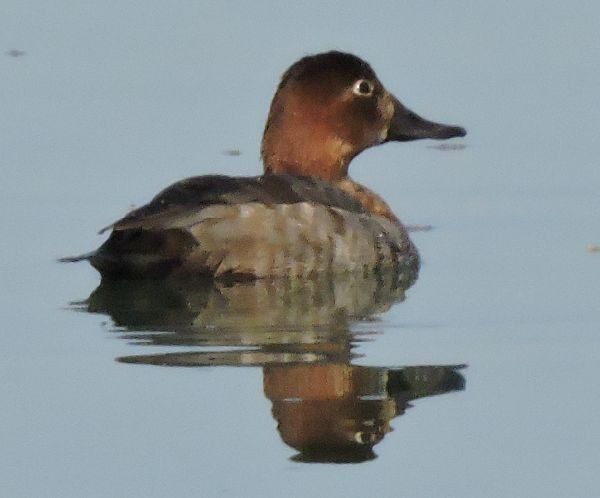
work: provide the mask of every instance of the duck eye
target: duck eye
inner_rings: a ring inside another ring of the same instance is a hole
[[[365,97],[371,96],[374,90],[374,85],[371,81],[364,79],[356,81],[353,87],[353,92],[357,95]]]

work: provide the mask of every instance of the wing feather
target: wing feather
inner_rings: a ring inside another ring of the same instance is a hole
[[[178,182],[163,190],[147,204],[129,213],[124,217],[99,231],[103,233],[110,229],[120,231],[136,229],[157,230],[189,227],[208,216],[207,208],[214,205],[233,205],[257,202],[267,205],[280,204],[293,204],[301,202],[311,202],[339,208],[351,212],[364,213],[364,207],[352,197],[329,183],[314,178],[300,177],[288,175],[269,175],[258,177],[232,177],[217,175],[190,177]]]

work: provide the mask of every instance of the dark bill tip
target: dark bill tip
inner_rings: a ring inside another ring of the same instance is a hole
[[[464,137],[467,133],[465,128],[459,126],[449,125],[442,125],[438,124],[439,130],[435,136],[430,137],[436,139],[447,139],[457,137]]]
[[[398,100],[394,98],[394,114],[391,120],[386,141],[408,141],[428,138],[433,139],[442,140],[457,137],[464,137],[467,133],[464,127],[453,125],[449,125],[433,122],[425,119],[403,106]]]

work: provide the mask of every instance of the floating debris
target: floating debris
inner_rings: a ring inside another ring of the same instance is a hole
[[[26,52],[22,50],[16,49],[12,49],[7,51],[4,53],[8,56],[16,58],[22,57],[26,55]]]
[[[227,150],[224,150],[222,153],[225,155],[232,156],[237,157],[235,156],[239,156],[243,153],[238,149],[231,149]]]
[[[589,253],[600,253],[600,245],[595,244],[591,244],[586,247],[586,251]]]
[[[410,232],[422,232],[429,231],[433,229],[433,225],[419,224],[408,224],[410,225],[405,225],[405,228]]]
[[[457,144],[447,143],[440,143],[442,144],[429,145],[428,148],[433,149],[444,151],[453,151],[464,150],[467,146],[466,144],[456,143]]]

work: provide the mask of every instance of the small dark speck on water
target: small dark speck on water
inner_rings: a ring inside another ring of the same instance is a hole
[[[420,232],[429,231],[433,229],[433,225],[419,224],[408,224],[404,227],[410,232]]]
[[[449,143],[440,143],[442,144],[429,145],[428,148],[443,151],[455,151],[464,150],[467,146],[466,144],[456,143],[457,144]]]
[[[225,150],[222,152],[224,155],[236,157],[241,155],[243,153],[238,149],[227,149],[229,150]]]
[[[6,51],[5,54],[11,57],[17,58],[22,57],[26,55],[26,52],[22,50],[16,49],[13,49]]]
[[[589,244],[586,249],[588,253],[600,253],[600,245],[594,244]]]

